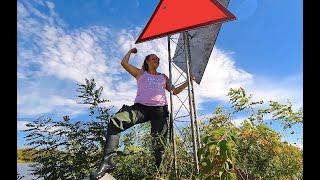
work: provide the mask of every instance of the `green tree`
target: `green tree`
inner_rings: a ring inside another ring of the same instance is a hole
[[[225,111],[223,107],[218,107],[215,112],[213,117],[209,119],[208,124],[205,125],[205,132],[202,138],[202,148],[199,149],[200,165],[200,172],[199,177],[202,179],[302,179],[302,151],[298,148],[281,141],[281,136],[265,124],[264,121],[268,117],[268,113],[272,121],[280,121],[284,129],[290,128],[297,124],[301,124],[303,120],[302,110],[293,111],[290,103],[286,104],[270,101],[267,105],[262,101],[251,101],[252,95],[248,96],[242,88],[238,89],[231,89],[228,94],[232,105],[232,110]],[[244,122],[241,127],[236,127],[232,122],[233,117],[239,113],[247,115]]]
[[[215,112],[215,116],[209,119],[209,124],[205,125],[204,132],[201,139],[202,144],[202,148],[199,149],[198,154],[200,158],[200,173],[199,175],[200,179],[236,179],[236,175],[234,171],[234,165],[236,160],[234,155],[237,153],[236,144],[236,130],[235,126],[231,123],[230,118],[230,113],[223,111],[222,107],[218,107]]]
[[[39,151],[32,154],[35,164],[32,165],[33,169],[33,174],[46,179],[79,179],[83,178],[93,171],[97,167],[102,155],[103,139],[104,138],[103,134],[106,128],[110,115],[110,106],[109,108],[98,106],[102,103],[108,102],[108,100],[100,99],[103,88],[101,87],[97,88],[94,80],[86,80],[86,84],[80,84],[78,90],[80,93],[81,103],[89,105],[89,115],[91,119],[87,122],[70,120],[69,116],[64,116],[62,121],[56,121],[47,117],[42,117],[26,125],[29,129],[25,130],[28,133],[26,137],[27,145]]]

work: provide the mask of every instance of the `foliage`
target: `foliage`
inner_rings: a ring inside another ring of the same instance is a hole
[[[32,155],[37,153],[37,150],[28,148],[20,148],[22,149],[17,149],[17,161],[23,163],[29,163],[34,161],[34,156]]]
[[[229,179],[302,179],[302,150],[281,140],[281,136],[265,124],[266,119],[280,122],[284,130],[292,128],[295,124],[302,124],[303,120],[302,110],[294,111],[291,104],[282,104],[278,102],[270,101],[266,104],[262,101],[252,101],[252,95],[247,96],[243,89],[230,89],[229,96],[232,107],[228,109],[221,106],[217,107],[212,116],[200,123],[201,141],[201,147],[198,151],[200,170],[200,174],[196,173],[193,164],[191,131],[189,126],[182,127],[176,135],[175,139],[177,150],[176,154],[177,164],[177,175],[174,171],[172,145],[171,141],[167,144],[161,167],[157,169],[154,162],[150,131],[150,123],[145,123],[134,127],[122,134],[122,141],[123,155],[118,156],[116,160],[119,164],[118,168],[110,174],[119,179]],[[97,88],[94,80],[86,80],[86,84],[79,85],[80,98],[83,104],[89,104],[89,121],[72,121],[68,116],[64,116],[62,121],[55,121],[50,118],[42,117],[28,124],[27,142],[30,147],[29,151],[34,153],[29,154],[35,162],[33,173],[46,179],[81,179],[88,175],[97,168],[101,160],[104,143],[104,134],[111,115],[110,108],[102,107],[102,103],[108,102],[108,100],[101,100],[102,87]],[[237,126],[232,122],[239,113],[245,118],[242,126]]]
[[[202,179],[286,179],[302,179],[302,150],[285,142],[282,142],[280,135],[269,127],[265,125],[264,120],[271,114],[271,121],[280,121],[284,129],[290,128],[297,124],[301,124],[303,120],[302,109],[296,112],[292,110],[292,106],[290,103],[286,104],[281,104],[278,102],[270,101],[267,106],[261,101],[251,101],[252,95],[248,97],[243,89],[231,89],[228,94],[231,102],[233,111],[225,112],[222,107],[218,107],[215,112],[213,117],[209,118],[209,122],[205,127],[205,132],[202,138],[202,148],[199,149],[200,165],[200,172],[199,177]],[[232,122],[233,117],[238,113],[246,113],[247,117],[241,127],[236,127]]]
[[[93,79],[88,81],[86,78],[86,85],[80,84],[78,91],[82,94],[78,96],[84,101],[81,103],[90,105],[89,110],[89,115],[92,119],[89,122],[79,121],[72,122],[68,116],[64,116],[62,121],[56,121],[50,118],[42,117],[26,125],[29,129],[25,130],[28,134],[26,137],[27,145],[37,150],[39,150],[32,154],[36,163],[32,164],[33,168],[33,174],[37,175],[46,179],[79,179],[84,177],[93,171],[97,166],[102,156],[103,138],[103,134],[110,116],[110,108],[102,107],[98,106],[99,103],[107,102],[107,100],[101,100],[100,98],[103,88],[96,88],[96,85]]]
[[[198,154],[200,158],[200,173],[199,177],[202,179],[236,179],[236,175],[233,171],[234,164],[235,160],[236,148],[236,129],[230,121],[230,114],[223,111],[221,107],[218,107],[215,113],[217,115],[210,119],[209,118],[209,123],[205,128],[205,132],[202,138],[202,147],[199,149]]]

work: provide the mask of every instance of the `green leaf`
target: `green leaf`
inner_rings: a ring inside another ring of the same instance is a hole
[[[231,172],[228,172],[227,177],[228,180],[236,180],[237,178],[236,174]]]
[[[226,140],[222,140],[218,142],[218,146],[220,147],[220,151],[222,152],[226,152],[227,150],[227,141]]]
[[[203,146],[202,148],[199,148],[198,151],[198,155],[199,157],[203,155],[204,151],[204,150]]]

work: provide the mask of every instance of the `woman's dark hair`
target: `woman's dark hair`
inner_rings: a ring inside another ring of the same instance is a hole
[[[146,56],[142,66],[142,68],[144,71],[148,71],[148,65],[146,61],[147,61],[152,54],[150,54]]]

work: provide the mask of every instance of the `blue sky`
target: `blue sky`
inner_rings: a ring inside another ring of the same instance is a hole
[[[121,67],[119,62],[125,53],[132,47],[138,47],[138,54],[131,57],[131,63],[137,66],[141,66],[144,56],[150,53],[155,53],[163,60],[158,70],[168,74],[167,61],[166,37],[136,45],[134,43],[152,14],[159,1],[155,0],[124,0],[120,1],[112,0],[57,0],[53,1],[31,0],[18,0],[18,17],[17,24],[18,39],[17,43],[18,73],[17,136],[17,144],[20,148],[24,143],[22,130],[27,122],[45,114],[57,118],[67,114],[73,119],[86,119],[86,107],[77,103],[76,92],[76,83],[83,83],[85,78],[95,78],[98,84],[104,87],[104,97],[111,100],[111,104],[118,108],[123,104],[132,104],[136,91],[136,82]],[[223,24],[200,86],[195,85],[195,93],[198,113],[211,114],[216,106],[227,103],[226,93],[230,87],[244,87],[255,99],[274,100],[282,102],[291,101],[295,109],[302,108],[302,32],[302,1],[296,0],[231,0],[228,8],[238,19]],[[302,127],[296,127],[297,136],[302,136]],[[279,125],[273,125],[275,129],[279,129]],[[288,139],[293,142],[294,137]]]

